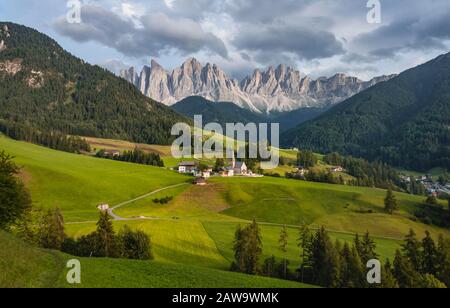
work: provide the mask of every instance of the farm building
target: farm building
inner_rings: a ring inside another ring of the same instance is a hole
[[[119,152],[121,151],[115,150],[104,150],[104,155],[108,157],[111,157],[116,158],[114,157],[119,157],[121,153]]]
[[[184,162],[181,162],[178,166],[178,172],[184,174],[191,174],[195,173],[197,168],[197,163],[195,162],[188,161]]]
[[[109,205],[107,204],[102,204],[98,206],[98,209],[103,212],[108,211],[109,209]]]
[[[202,186],[206,185],[206,179],[202,177],[199,177],[197,178],[192,182],[196,185]]]

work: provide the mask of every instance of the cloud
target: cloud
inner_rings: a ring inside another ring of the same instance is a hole
[[[332,74],[334,70],[353,73],[360,72],[367,79],[379,74],[398,72],[408,68],[419,59],[425,61],[448,50],[450,46],[450,4],[449,0],[416,1],[404,0],[382,1],[382,25],[367,24],[367,1],[341,0],[336,1],[322,0],[168,0],[90,0],[89,3],[96,3],[98,7],[92,5],[83,7],[82,25],[69,25],[60,17],[54,25],[59,33],[78,42],[92,41],[109,48],[105,50],[108,58],[116,57],[133,64],[142,63],[144,58],[155,57],[166,67],[174,67],[186,57],[194,56],[205,62],[213,62],[228,68],[227,73],[240,76],[247,70],[283,63],[312,74],[316,71]],[[124,55],[118,57],[116,51]]]
[[[225,4],[222,8],[226,13],[233,17],[235,21],[239,22],[258,23],[270,23],[279,18],[284,18],[287,16],[297,12],[306,7],[314,1],[310,0],[305,0],[301,1],[297,0],[284,0],[280,1],[268,0],[224,0]]]
[[[64,16],[59,18],[54,23],[55,30],[62,35],[69,37],[79,42],[95,41],[112,48],[128,56],[137,57],[146,57],[151,56],[155,57],[172,52],[187,55],[201,51],[206,51],[228,58],[228,51],[223,41],[212,33],[204,31],[199,23],[187,18],[172,18],[163,13],[146,14],[141,16],[132,15],[134,20],[129,20],[122,18],[117,14],[98,6],[82,6],[82,24],[69,24]],[[136,18],[140,26],[136,27]],[[130,13],[130,7],[126,7]]]
[[[374,31],[360,35],[351,43],[359,49],[365,51],[368,55],[380,58],[392,57],[410,50],[420,50],[424,51],[436,49],[445,50],[446,46],[445,41],[450,39],[450,10],[442,13],[436,13],[432,15],[418,15],[402,19],[396,20],[389,24],[381,27]]]
[[[113,59],[109,59],[101,63],[98,63],[99,66],[104,68],[117,75],[119,75],[121,70],[128,69],[130,66],[119,60]]]
[[[274,59],[280,58],[286,61],[293,60],[308,60],[326,58],[344,53],[343,44],[336,39],[333,33],[318,29],[316,30],[311,27],[306,27],[300,24],[280,24],[273,24],[263,27],[244,27],[232,42],[234,46],[240,50],[244,50],[249,53],[253,53],[255,59],[263,63],[267,63]]]

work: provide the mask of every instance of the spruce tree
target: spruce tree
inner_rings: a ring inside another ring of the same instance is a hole
[[[414,270],[414,268],[409,259],[403,256],[399,250],[397,250],[396,255],[394,261],[394,275],[398,283],[401,288],[416,288],[420,287],[420,274]]]
[[[395,289],[399,288],[399,285],[394,275],[394,271],[390,262],[388,258],[385,264],[382,269],[381,276],[382,277],[381,284],[377,287],[381,288],[388,289]]]
[[[421,244],[418,239],[417,241],[416,234],[412,229],[410,229],[409,234],[406,236],[404,244],[402,244],[402,251],[407,258],[409,259],[413,266],[416,271],[420,272],[421,270],[422,265],[421,256]]]
[[[347,288],[360,288],[365,286],[364,266],[358,253],[354,245],[351,249],[347,243],[345,243],[341,253],[342,265],[341,267],[342,273],[341,275],[342,287]]]
[[[287,257],[286,257],[288,241],[288,235],[287,230],[285,226],[283,226],[283,227],[280,234],[279,243],[279,250],[282,252],[283,256],[283,261],[284,275],[284,279],[288,278],[287,277]]]
[[[423,239],[422,244],[423,249],[422,254],[421,261],[422,259],[422,272],[425,274],[429,274],[436,275],[437,270],[438,252],[434,241],[431,237],[430,233],[426,230],[426,237]]]
[[[398,204],[395,196],[392,190],[392,188],[389,188],[387,192],[386,198],[385,198],[384,202],[386,211],[390,214],[392,215],[393,213],[399,209],[398,206]]]
[[[247,245],[248,249],[247,254],[248,252],[247,258],[246,273],[256,275],[259,271],[259,263],[260,257],[262,253],[262,241],[260,228],[255,219],[254,219],[252,223],[248,228],[248,241]]]
[[[316,233],[313,240],[312,245],[311,265],[315,284],[325,287],[335,287],[340,285],[340,266],[341,264],[339,252],[337,252],[324,227],[321,227]]]
[[[101,257],[116,257],[118,253],[117,249],[117,245],[116,238],[112,222],[110,217],[107,211],[101,211],[99,221],[97,222],[96,239],[96,256]]]
[[[366,232],[361,242],[361,251],[357,250],[360,255],[362,261],[365,265],[370,260],[376,259],[380,256],[376,253],[376,243],[370,236],[369,232]]]
[[[300,256],[302,260],[301,264],[301,268],[299,269],[301,277],[301,282],[304,282],[305,276],[305,270],[311,268],[312,252],[313,235],[306,224],[303,224],[300,229],[298,241],[298,247],[300,247],[302,251]]]
[[[233,271],[244,272],[245,270],[245,256],[246,252],[245,237],[245,229],[244,231],[240,225],[236,228],[235,234],[235,238],[233,247],[235,260],[232,265],[232,269]]]
[[[450,240],[446,239],[441,235],[439,237],[437,250],[438,252],[438,258],[437,263],[438,267],[437,272],[437,278],[443,282],[448,286],[446,287],[450,287]]]

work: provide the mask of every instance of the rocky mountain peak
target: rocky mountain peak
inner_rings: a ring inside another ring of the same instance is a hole
[[[144,66],[139,76],[133,67],[125,71],[120,75],[135,85],[146,95],[167,105],[171,105],[189,96],[201,96],[209,100],[217,102],[223,101],[232,102],[239,106],[256,112],[289,111],[304,107],[324,107],[338,103],[377,83],[392,78],[388,76],[377,77],[368,82],[364,82],[354,77],[349,77],[344,74],[337,74],[330,78],[323,77],[314,80],[307,76],[302,78],[300,71],[284,64],[269,67],[264,71],[256,68],[252,75],[246,77],[240,81],[229,78],[223,70],[215,64],[208,63],[203,66],[196,58],[189,58],[182,65],[171,72],[167,71],[153,59],[150,67]]]

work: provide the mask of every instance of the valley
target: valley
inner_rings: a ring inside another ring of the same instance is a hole
[[[351,241],[356,233],[363,234],[368,230],[377,242],[377,251],[383,259],[392,259],[406,233],[412,228],[420,236],[428,229],[435,238],[440,234],[450,236],[449,230],[425,225],[412,220],[412,211],[421,204],[423,198],[404,194],[396,194],[401,210],[393,216],[385,214],[383,207],[384,190],[315,183],[267,177],[261,178],[211,178],[206,186],[181,185],[120,207],[113,212],[125,220],[113,222],[116,227],[127,225],[151,235],[155,260],[149,263],[116,260],[82,259],[88,270],[88,286],[105,286],[106,275],[125,275],[123,280],[112,279],[119,286],[129,282],[128,278],[134,270],[139,270],[138,276],[149,275],[158,280],[154,286],[165,286],[164,281],[172,285],[186,286],[187,280],[161,280],[156,272],[183,267],[183,275],[188,275],[197,266],[200,271],[227,271],[233,258],[233,239],[237,224],[246,225],[254,218],[260,223],[263,242],[263,256],[282,258],[283,254],[276,248],[280,229],[284,225],[288,226],[289,242],[287,254],[292,270],[299,266],[301,250],[297,246],[298,229],[302,223],[308,223],[314,229],[323,226],[329,229],[331,238],[345,242]],[[106,203],[114,205],[164,187],[191,182],[190,178],[168,169],[144,166],[60,152],[6,138],[0,136],[0,147],[15,156],[15,161],[22,166],[27,175],[26,181],[35,205],[47,208],[60,207],[64,215],[68,235],[78,237],[93,232],[98,214],[97,204]],[[250,281],[234,282],[230,272],[230,280],[224,276],[217,282],[223,286],[253,285]],[[174,198],[166,205],[157,205],[152,202],[153,198],[172,196]],[[114,267],[114,272],[100,275],[99,270],[106,265]],[[110,144],[126,148],[128,143],[109,140]],[[265,282],[252,277],[255,285],[263,286]],[[299,287],[286,281],[283,286]],[[151,280],[139,286],[147,286],[155,280]],[[102,145],[109,143],[102,141]]]

